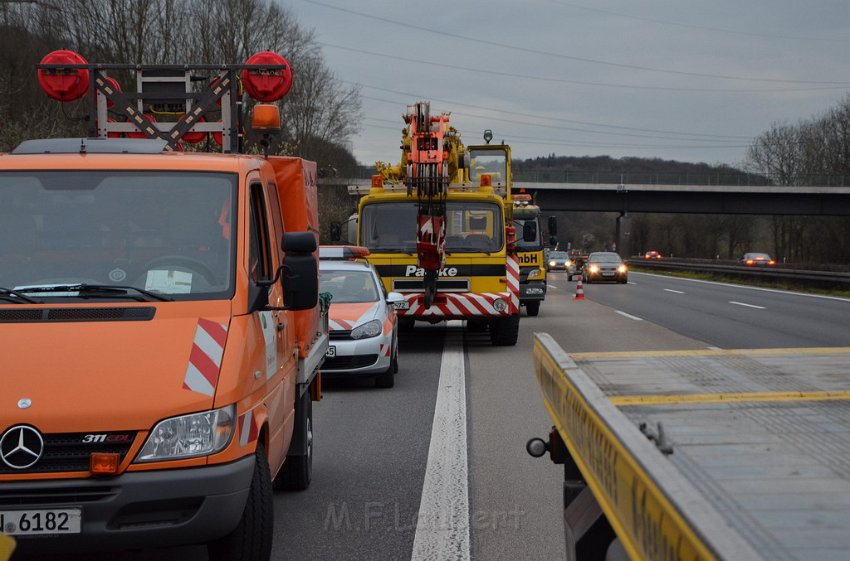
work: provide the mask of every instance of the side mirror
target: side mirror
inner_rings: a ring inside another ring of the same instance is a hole
[[[397,304],[405,301],[404,297],[401,293],[395,292],[389,292],[386,299],[386,303],[393,305],[393,308]]]
[[[557,236],[557,217],[551,215],[548,219],[548,227],[549,233],[551,237]]]
[[[538,236],[537,229],[537,224],[532,221],[527,221],[523,223],[522,238],[524,242],[533,242],[537,241]]]
[[[293,232],[284,234],[282,247],[286,254],[281,267],[282,275],[284,303],[285,308],[291,310],[301,310],[314,308],[318,302],[318,294],[319,284],[317,259],[314,254],[317,248],[314,234],[310,232]]]

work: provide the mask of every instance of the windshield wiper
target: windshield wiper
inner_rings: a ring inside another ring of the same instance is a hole
[[[37,300],[33,299],[29,297],[25,294],[21,292],[16,290],[3,287],[0,287],[0,297],[1,297],[9,301],[17,302],[21,301],[23,302],[37,304],[42,303]]]
[[[106,285],[101,285],[81,283],[81,284],[58,285],[25,287],[19,287],[16,292],[27,294],[30,293],[54,293],[58,292],[63,293],[67,292],[76,293],[72,296],[78,296],[84,298],[126,296],[138,301],[148,301],[152,300],[163,301],[173,301],[173,298],[161,295],[147,290],[132,286]],[[136,296],[129,294],[132,291],[137,293],[141,296]]]

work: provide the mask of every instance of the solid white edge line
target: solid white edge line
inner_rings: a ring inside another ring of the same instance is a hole
[[[470,557],[466,398],[462,330],[457,328],[464,324],[459,320],[447,321],[448,330],[443,350],[434,417],[426,469],[412,552],[411,561],[469,561]]]
[[[713,281],[708,281],[697,279],[692,279],[681,277],[673,277],[650,273],[633,273],[639,275],[649,275],[669,279],[673,278],[677,280],[700,283],[709,284],[754,290],[780,294],[800,296],[845,302],[850,303],[850,298],[847,298],[817,294],[803,293],[794,291],[780,290],[729,283],[725,283]]]
[[[761,306],[744,303],[735,301],[729,301],[730,304],[742,306],[750,308],[759,309],[766,309],[765,307]]]
[[[615,310],[615,312],[627,318],[637,321],[643,321],[643,318],[638,317],[619,310]]]

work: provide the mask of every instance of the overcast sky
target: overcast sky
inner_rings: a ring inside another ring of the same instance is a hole
[[[492,129],[495,138],[511,144],[515,159],[553,154],[633,156],[736,165],[744,160],[749,142],[777,122],[795,123],[833,107],[850,92],[850,0],[573,0],[428,0],[280,0],[305,27],[314,29],[331,71],[347,85],[360,84],[363,104],[362,126],[351,147],[359,162],[369,164],[377,160],[397,162],[404,107],[418,100],[431,100],[432,113],[448,111],[465,144],[481,143],[483,129]]]

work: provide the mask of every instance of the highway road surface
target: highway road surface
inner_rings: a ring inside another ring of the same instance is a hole
[[[538,317],[523,317],[517,347],[492,347],[486,335],[465,333],[460,322],[418,327],[400,338],[400,370],[393,389],[377,389],[368,381],[326,383],[324,399],[314,405],[315,449],[313,483],[306,492],[276,493],[273,559],[425,561],[468,560],[564,559],[560,488],[563,476],[558,465],[528,456],[523,448],[530,437],[544,436],[550,425],[532,369],[531,346],[534,331],[548,332],[569,352],[818,346],[850,346],[850,300],[810,296],[643,274],[631,273],[629,284],[585,284],[585,300],[575,300],[576,282],[568,282],[562,272],[549,275],[549,292]],[[122,553],[121,560],[206,560],[203,546]],[[77,556],[72,559],[116,559],[115,554]]]

